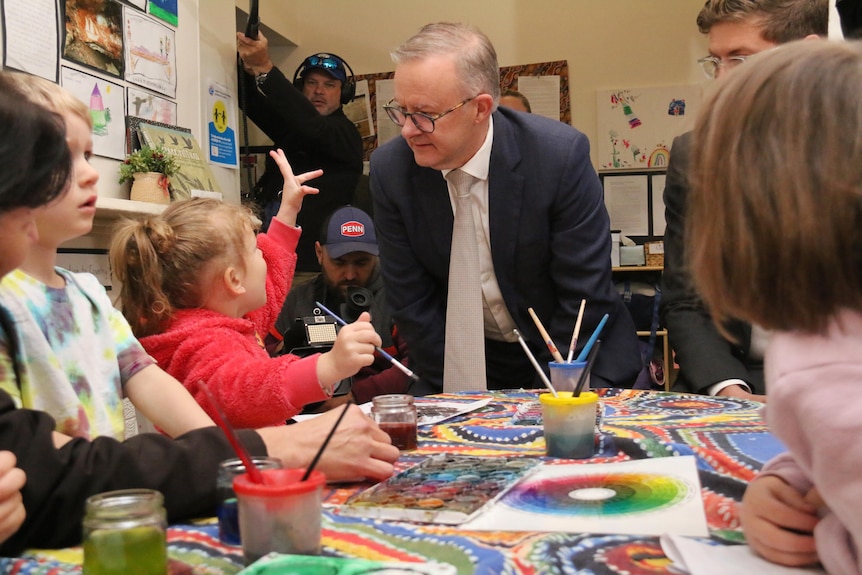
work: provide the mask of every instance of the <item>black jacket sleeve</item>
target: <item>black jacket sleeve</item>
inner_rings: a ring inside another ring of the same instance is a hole
[[[0,546],[0,554],[7,556],[16,555],[26,548],[58,548],[79,544],[82,538],[82,522],[86,499],[95,493],[128,488],[149,488],[159,490],[164,496],[169,521],[213,515],[216,507],[216,474],[220,461],[236,456],[220,429],[213,427],[195,430],[175,439],[152,433],[142,434],[121,442],[105,437],[89,441],[77,438],[56,450],[53,444],[54,419],[43,412],[16,408],[9,394],[0,391],[0,449],[12,451],[28,478],[22,493],[27,518],[18,532]],[[243,431],[239,436],[253,454],[266,454],[265,447],[257,432]]]
[[[760,378],[751,376],[745,360],[750,341],[750,326],[741,322],[733,322],[729,328],[738,341],[730,342],[719,333],[703,303],[695,292],[690,275],[686,267],[684,241],[686,202],[689,192],[688,175],[692,133],[688,132],[674,139],[663,198],[666,207],[665,258],[662,280],[661,323],[667,328],[671,345],[680,369],[674,388],[678,391],[705,394],[710,386],[729,379],[740,379],[747,382],[758,393],[763,393],[756,383]]]

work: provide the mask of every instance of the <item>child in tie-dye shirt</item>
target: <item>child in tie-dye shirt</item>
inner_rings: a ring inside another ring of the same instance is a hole
[[[96,276],[84,273],[73,273],[55,266],[58,245],[91,232],[96,209],[98,172],[88,163],[92,153],[91,120],[87,107],[57,85],[32,76],[13,74],[23,91],[34,101],[59,113],[64,119],[68,144],[73,160],[72,178],[68,192],[38,212],[36,218],[39,238],[22,266],[0,281],[0,302],[13,314],[15,335],[19,343],[20,380],[15,380],[13,366],[0,360],[0,388],[10,394],[18,406],[47,411],[57,422],[56,431],[69,436],[89,438],[108,436],[122,440],[125,434],[123,397],[127,396],[138,409],[159,428],[174,437],[197,427],[212,425],[211,420],[180,383],[159,368],[136,339],[121,312],[115,308]]]

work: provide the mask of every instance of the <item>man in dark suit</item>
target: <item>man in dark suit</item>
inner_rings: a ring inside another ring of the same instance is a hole
[[[588,139],[570,126],[546,118],[499,109],[499,70],[493,46],[483,33],[465,24],[430,24],[395,51],[394,100],[386,106],[391,119],[402,128],[400,137],[380,147],[371,157],[371,185],[384,279],[394,318],[411,351],[411,367],[423,380],[411,390],[418,394],[440,392],[444,364],[454,356],[445,346],[450,274],[456,185],[443,179],[457,168],[473,177],[469,190],[478,255],[482,329],[485,357],[482,388],[498,389],[542,385],[512,331],[517,327],[545,370],[552,356],[527,312],[532,307],[560,348],[568,348],[582,298],[587,301],[579,342],[580,349],[606,312],[609,316],[592,374],[592,386],[630,387],[641,366],[634,325],[611,281],[609,220],[599,179],[590,163]],[[449,319],[460,324],[465,318]]]
[[[679,369],[674,390],[709,395],[725,395],[766,401],[762,360],[768,336],[764,330],[740,321],[729,322],[726,328],[733,341],[725,339],[719,332],[693,287],[685,264],[684,241],[686,199],[689,193],[688,176],[689,155],[696,144],[691,141],[691,132],[674,139],[664,193],[664,201],[666,208],[665,263],[662,281],[661,322],[666,327]],[[708,0],[697,17],[698,29],[709,37],[709,55],[698,61],[707,77],[718,79],[735,66],[743,64],[747,57],[786,42],[803,38],[825,36],[828,28],[828,0],[746,0],[742,1]]]

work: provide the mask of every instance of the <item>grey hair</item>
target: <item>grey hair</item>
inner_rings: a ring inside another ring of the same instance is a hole
[[[463,88],[467,96],[474,96],[480,93],[488,93],[493,97],[495,110],[500,100],[500,77],[496,51],[488,37],[474,26],[462,23],[439,22],[424,25],[418,33],[409,39],[391,53],[392,60],[396,64],[424,59],[432,56],[447,55],[452,56],[459,75],[458,81]]]

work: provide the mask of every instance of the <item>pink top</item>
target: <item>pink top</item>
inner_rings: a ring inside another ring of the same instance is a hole
[[[761,473],[779,476],[803,494],[815,485],[827,506],[815,530],[815,538],[819,559],[831,575],[859,575],[862,571],[862,558],[859,547],[862,543],[862,474],[859,470],[862,462],[862,442],[856,442],[862,434],[862,313],[844,310],[829,326],[825,334],[776,333],[772,337],[765,356],[765,372],[768,396],[766,419],[772,432],[787,446],[789,451],[776,457],[766,464]]]

